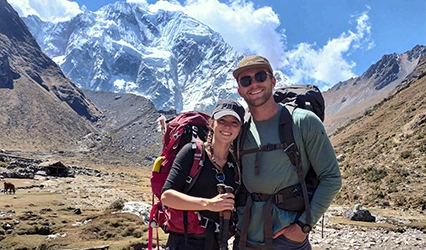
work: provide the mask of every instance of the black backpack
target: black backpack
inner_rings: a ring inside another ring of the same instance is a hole
[[[309,110],[313,112],[324,122],[325,116],[325,102],[322,94],[318,87],[314,85],[297,84],[286,87],[281,87],[276,89],[274,95],[273,95],[275,102],[289,104],[295,107],[301,108]]]
[[[309,110],[313,112],[324,122],[325,101],[321,93],[317,86],[300,84],[287,87],[277,88],[273,96],[276,103],[284,103],[286,108],[283,108],[280,115],[279,130],[281,144],[267,145],[257,148],[245,150],[241,150],[243,141],[251,119],[243,127],[243,131],[237,143],[237,152],[240,163],[242,155],[247,154],[280,149],[285,151],[289,157],[293,165],[296,166],[296,171],[300,180],[300,187],[303,193],[302,202],[302,209],[306,214],[307,223],[311,224],[311,216],[309,203],[319,182],[317,176],[312,167],[309,170],[305,178],[303,178],[303,172],[301,162],[300,154],[295,142],[293,135],[292,120],[292,113],[295,108],[301,108]],[[253,195],[248,193],[244,186],[243,186],[237,198],[237,205],[245,205],[248,196]],[[261,198],[265,200],[282,200],[285,195],[272,195],[255,194],[256,198]],[[265,225],[265,244],[272,243],[272,232],[266,228],[271,225]],[[243,228],[248,225],[246,219],[241,232],[240,244],[244,245],[247,239],[245,235],[247,231]],[[293,206],[287,207],[286,210],[295,211],[301,210],[301,206]],[[292,201],[287,203],[299,203],[300,199],[297,201]],[[258,172],[258,166],[256,166],[255,171]],[[288,188],[293,190],[293,187]]]
[[[284,103],[291,114],[295,108],[301,108],[309,110],[315,113],[323,123],[325,118],[325,102],[322,94],[318,87],[314,85],[296,84],[286,87],[281,87],[276,89],[273,96],[276,103]],[[287,145],[291,145],[294,141],[292,129],[292,126],[285,126],[286,123],[290,122],[289,117],[285,118],[289,114],[281,114],[280,121],[280,134],[281,142]],[[305,179],[309,193],[315,190],[318,184],[318,180],[316,174],[311,167]],[[292,164],[296,166],[297,160],[298,150],[296,146],[294,149],[295,153],[289,155]],[[283,112],[287,112],[284,109]],[[310,194],[311,197],[314,194]]]

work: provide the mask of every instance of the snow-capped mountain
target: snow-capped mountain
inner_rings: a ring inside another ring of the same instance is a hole
[[[219,34],[200,22],[180,12],[172,12],[161,10],[153,14],[137,4],[119,2],[102,7],[98,12],[85,11],[69,21],[54,24],[42,21],[34,15],[23,19],[45,54],[52,58],[61,68],[66,76],[81,88],[100,91],[133,93],[150,99],[159,110],[175,109],[179,112],[187,110],[197,110],[208,111],[218,99],[227,98],[239,99],[232,71],[243,56],[226,43]],[[279,86],[292,84],[290,79],[278,70],[276,74]]]

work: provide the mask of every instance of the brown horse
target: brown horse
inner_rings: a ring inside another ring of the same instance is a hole
[[[15,188],[14,184],[13,184],[10,182],[4,182],[4,189],[3,191],[6,195],[7,193],[12,194],[12,193],[15,194]]]

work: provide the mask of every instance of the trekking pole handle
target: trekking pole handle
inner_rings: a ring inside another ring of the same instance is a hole
[[[227,185],[222,183],[218,183],[220,184],[217,184],[218,193],[221,194],[229,193],[233,193],[234,190],[233,187]]]
[[[218,183],[217,186],[219,194],[232,193],[233,193],[234,190],[233,187],[227,185],[222,183]],[[231,214],[229,210],[224,211],[220,212],[220,216],[222,216],[226,219],[230,219],[230,216]]]

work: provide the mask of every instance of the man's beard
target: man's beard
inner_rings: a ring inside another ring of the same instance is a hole
[[[273,98],[272,91],[272,89],[267,89],[263,94],[261,98],[258,98],[254,100],[251,100],[248,96],[248,94],[244,96],[243,97],[244,101],[245,100],[249,107],[259,107],[268,102],[270,98]]]

